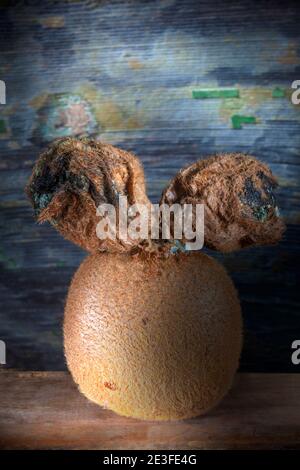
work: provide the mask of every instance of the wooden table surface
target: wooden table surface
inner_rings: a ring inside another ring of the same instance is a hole
[[[148,422],[124,418],[91,403],[78,392],[69,374],[65,372],[19,372],[2,370],[0,376],[0,449],[175,449],[227,449],[300,448],[300,376],[295,374],[239,374],[231,391],[219,406],[206,415],[195,419],[173,422]]]

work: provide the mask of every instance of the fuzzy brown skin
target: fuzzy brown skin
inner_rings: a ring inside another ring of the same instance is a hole
[[[118,196],[128,196],[128,206],[137,203],[146,204],[150,211],[151,205],[146,195],[143,169],[137,158],[129,153],[104,143],[86,139],[64,138],[55,142],[40,157],[35,166],[26,190],[40,222],[50,221],[63,236],[91,252],[103,251],[116,252],[128,252],[137,248],[144,241],[129,239],[125,241],[120,238],[100,240],[95,229],[101,217],[96,213],[99,204],[110,203],[116,208],[118,221]],[[277,184],[276,180],[267,166],[252,157],[241,154],[224,154],[202,160],[180,171],[163,192],[161,203],[172,204],[192,204],[203,203],[205,207],[205,245],[210,248],[225,252],[256,245],[274,244],[280,240],[285,229],[285,225],[279,216],[273,191]],[[132,220],[129,216],[128,223]]]
[[[205,204],[204,211],[205,245],[210,248],[225,252],[231,251],[254,245],[268,245],[276,243],[280,240],[285,229],[285,225],[279,216],[273,191],[277,183],[269,168],[255,158],[241,154],[223,154],[199,161],[180,171],[165,190],[160,201],[169,205],[177,203],[182,204],[194,204],[201,203]]]
[[[34,208],[39,222],[49,221],[66,238],[90,252],[94,252],[107,250],[121,252],[129,250],[139,242],[130,239],[125,243],[119,239],[115,240],[101,240],[97,237],[96,228],[100,218],[96,213],[97,207],[103,203],[109,203],[118,208],[118,195],[128,196],[128,204],[142,203],[151,206],[146,194],[143,169],[138,159],[132,154],[104,143],[86,139],[64,138],[56,141],[39,157],[27,186],[26,191]]]
[[[133,155],[106,144],[85,139],[66,138],[56,142],[39,158],[27,187],[27,191],[39,221],[49,220],[65,237],[93,253],[84,261],[75,275],[70,288],[65,311],[64,330],[65,353],[68,366],[82,393],[91,400],[120,414],[142,419],[166,420],[190,418],[203,413],[218,403],[230,387],[235,372],[238,366],[242,340],[242,325],[238,297],[231,281],[222,266],[202,253],[170,254],[174,247],[173,240],[156,242],[136,240],[98,240],[96,229],[99,219],[95,211],[100,203],[111,203],[118,209],[118,196],[128,196],[128,204],[141,203],[152,208],[145,192],[144,174],[141,165]],[[163,193],[161,202],[169,204],[205,203],[205,245],[221,251],[229,251],[253,245],[274,243],[280,239],[285,226],[278,216],[273,191],[276,181],[269,169],[254,158],[239,154],[225,154],[198,162],[180,171]],[[105,250],[111,253],[98,253]]]
[[[193,417],[201,414],[217,404],[230,388],[234,374],[238,366],[242,337],[242,328],[239,301],[232,283],[222,266],[211,258],[201,253],[173,255],[166,258],[150,257],[147,261],[144,257],[115,254],[101,254],[89,256],[82,264],[73,279],[69,292],[65,311],[64,332],[65,353],[69,369],[83,394],[91,400],[122,415],[151,420],[173,420]]]

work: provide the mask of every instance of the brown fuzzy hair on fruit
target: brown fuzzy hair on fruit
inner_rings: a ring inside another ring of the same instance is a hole
[[[101,240],[97,237],[96,228],[98,218],[97,207],[101,202],[110,203],[119,211],[119,196],[126,196],[130,204],[141,203],[151,212],[151,205],[146,195],[143,170],[138,160],[133,155],[106,144],[85,139],[81,140],[67,138],[55,142],[38,160],[26,190],[40,222],[48,220],[67,238],[85,248],[90,254],[76,272],[70,287],[65,310],[64,329],[65,354],[69,370],[82,393],[91,400],[120,414],[141,419],[170,420],[189,418],[202,414],[217,404],[230,388],[239,360],[242,342],[242,323],[238,297],[230,278],[219,263],[201,252],[182,252],[185,244],[173,239],[152,241],[140,239],[130,239],[125,243],[121,238]],[[283,233],[284,225],[279,216],[273,192],[276,182],[268,167],[252,157],[239,154],[225,154],[200,161],[179,172],[162,194],[161,202],[170,205],[191,203],[193,210],[199,202],[205,204],[205,245],[224,252],[253,245],[276,243]]]
[[[101,240],[97,237],[96,228],[98,222],[97,207],[103,203],[109,203],[117,207],[119,196],[126,195],[130,204],[140,203],[150,205],[145,190],[144,174],[139,160],[132,154],[107,144],[85,139],[66,138],[55,141],[39,158],[34,168],[26,190],[39,222],[48,221],[66,238],[90,252],[103,251],[126,251],[138,243],[131,240],[126,243],[118,239],[114,241],[109,239]]]
[[[65,350],[68,366],[82,393],[91,400],[120,414],[142,419],[165,420],[189,418],[201,414],[218,403],[231,386],[233,377],[238,365],[242,341],[240,308],[237,294],[229,277],[222,266],[213,259],[202,253],[188,254],[181,253],[167,258],[163,257],[146,260],[139,255],[135,257],[118,254],[101,254],[89,256],[81,265],[71,284],[66,305],[64,326]]]
[[[273,244],[278,242],[281,238],[285,228],[283,220],[279,217],[274,192],[278,183],[268,167],[253,157],[237,154],[221,154],[197,162],[179,172],[164,191],[160,203],[173,204],[204,204],[205,210],[205,243],[207,247],[224,252],[228,252],[255,245]]]

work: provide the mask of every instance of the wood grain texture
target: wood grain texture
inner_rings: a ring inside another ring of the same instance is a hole
[[[7,366],[22,369],[61,369],[65,367],[62,350],[61,327],[64,301],[71,276],[84,256],[83,252],[63,239],[48,226],[38,226],[34,223],[32,211],[24,195],[24,187],[39,152],[56,136],[89,134],[136,153],[144,163],[149,196],[157,202],[163,188],[182,166],[216,152],[235,151],[252,153],[270,165],[280,182],[277,201],[289,226],[284,239],[278,247],[253,249],[224,256],[212,254],[224,263],[233,277],[240,294],[245,322],[245,347],[241,363],[242,371],[297,371],[290,361],[290,342],[300,337],[299,258],[299,194],[300,105],[291,104],[291,82],[300,78],[299,27],[300,5],[297,1],[248,1],[230,2],[202,0],[106,1],[28,1],[0,2],[0,32],[1,36],[0,79],[6,81],[7,105],[0,105],[0,239],[1,287],[0,336],[7,344]],[[219,99],[193,99],[193,90],[225,87],[237,89],[240,97]],[[256,124],[243,124],[241,129],[232,128],[233,115],[255,116]]]
[[[189,420],[168,423],[150,422],[124,418],[90,403],[78,392],[69,375],[63,372],[24,372],[2,371],[0,377],[0,448],[5,449],[198,449],[271,449],[300,448],[300,409],[299,405],[300,385],[300,376],[293,374],[238,374],[233,388],[219,406],[204,416]]]

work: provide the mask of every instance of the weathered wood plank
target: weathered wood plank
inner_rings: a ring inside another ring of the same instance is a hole
[[[0,375],[0,448],[5,449],[166,449],[272,449],[300,448],[300,410],[299,406],[300,376],[292,374],[241,374],[236,377],[235,385],[218,407],[201,417],[189,420],[173,422],[146,422],[120,417],[89,402],[78,392],[68,373],[50,373],[33,372],[19,373],[2,371]]]

